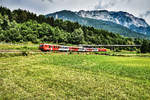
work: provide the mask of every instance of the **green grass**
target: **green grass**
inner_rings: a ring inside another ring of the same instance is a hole
[[[10,44],[4,43],[0,43],[0,50],[38,50],[39,46],[39,44],[26,43],[20,44]]]
[[[1,57],[0,60],[0,99],[8,100],[31,99],[46,100],[64,99],[68,100],[71,99],[84,100],[88,99],[97,100],[139,100],[146,100],[150,99],[150,58],[138,57],[115,57],[111,56],[89,55],[79,55],[57,54],[51,53],[53,54],[46,54],[34,55],[23,57],[24,56],[14,57]]]

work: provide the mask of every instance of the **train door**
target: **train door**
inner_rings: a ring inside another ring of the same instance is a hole
[[[49,50],[51,51],[52,50],[52,46],[50,44],[49,46]]]

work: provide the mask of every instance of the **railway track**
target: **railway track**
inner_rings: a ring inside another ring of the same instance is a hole
[[[0,53],[19,53],[23,52],[23,50],[0,50]],[[42,52],[39,50],[32,50],[34,51],[30,50],[27,52],[35,53]]]

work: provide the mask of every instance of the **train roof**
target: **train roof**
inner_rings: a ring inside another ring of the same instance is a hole
[[[79,46],[70,46],[58,45],[52,44],[40,43],[40,45],[48,45],[57,46],[66,47],[70,47],[79,48],[83,48]]]

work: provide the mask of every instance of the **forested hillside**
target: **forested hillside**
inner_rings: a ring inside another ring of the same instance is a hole
[[[59,43],[81,44],[124,44],[122,45],[131,44],[142,44],[143,42],[143,40],[124,37],[118,34],[114,34],[110,32],[93,28],[93,27],[82,26],[76,22],[65,21],[58,19],[54,20],[54,18],[50,17],[47,18],[43,15],[41,15],[37,16],[37,15],[24,10],[18,9],[19,10],[10,11],[9,9],[2,7],[0,7],[0,42],[26,42],[30,41],[34,43],[48,42]],[[148,45],[150,44],[148,43],[147,43]]]
[[[122,36],[115,34],[102,30],[95,29],[91,27],[82,26],[77,23],[74,23],[69,21],[65,21],[57,19],[55,20],[51,17],[45,18],[45,16],[41,15],[37,16],[37,15],[24,10],[18,9],[19,10],[10,11],[9,9],[2,7],[0,7],[0,34],[0,41],[11,42],[25,42],[30,41],[35,43],[38,42],[50,42],[59,43],[63,42],[65,43],[80,44],[84,43],[84,44],[88,43],[89,44],[134,44],[134,41],[130,38],[123,38]]]

